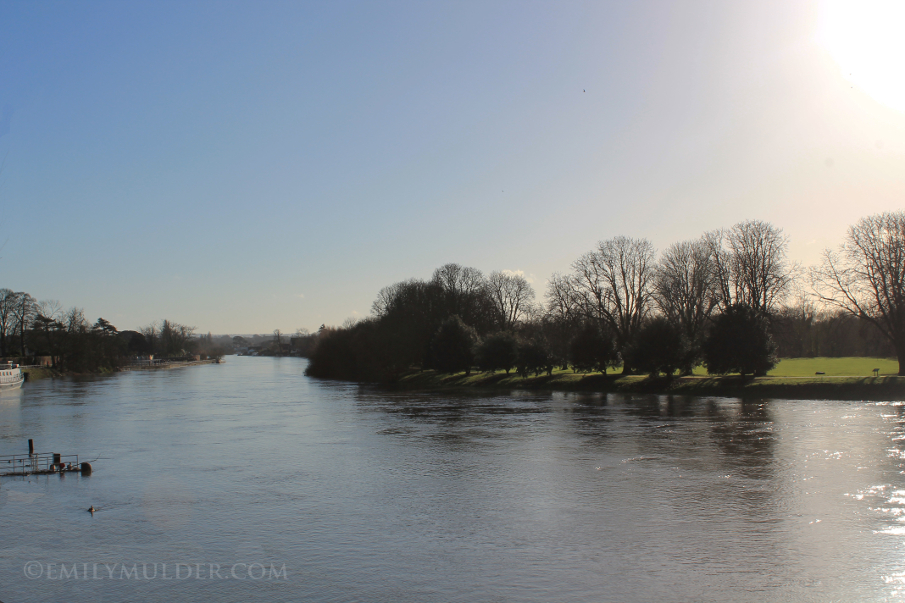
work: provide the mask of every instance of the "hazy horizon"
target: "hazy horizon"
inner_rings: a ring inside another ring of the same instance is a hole
[[[547,279],[603,240],[618,235],[649,238],[658,249],[749,218],[772,222],[790,236],[790,259],[812,265],[824,248],[839,245],[847,227],[863,216],[904,208],[905,191],[905,6],[895,2],[768,2],[752,3],[688,2],[240,3],[0,3],[0,227],[2,286],[84,309],[90,321],[102,316],[124,331],[166,318],[215,334],[289,332],[367,315],[378,289],[399,280],[428,277],[448,261],[491,270],[523,271],[541,300]]]

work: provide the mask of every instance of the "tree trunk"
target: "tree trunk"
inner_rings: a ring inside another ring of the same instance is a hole
[[[898,376],[905,376],[905,341],[899,340],[903,343],[897,343],[895,346],[898,362]]]

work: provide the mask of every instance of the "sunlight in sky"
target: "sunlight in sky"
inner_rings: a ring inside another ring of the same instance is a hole
[[[216,333],[249,334],[342,324],[349,316],[367,316],[380,288],[404,279],[427,278],[445,262],[524,274],[542,302],[548,279],[602,240],[619,235],[648,238],[658,249],[749,218],[771,222],[789,234],[791,259],[810,266],[862,216],[903,208],[905,183],[905,0],[770,0],[719,3],[708,0],[424,2],[256,2],[95,0],[89,3],[0,3],[0,244],[0,286],[83,309],[91,321],[102,316],[120,329],[134,329],[164,318]]]
[[[825,4],[817,38],[839,65],[845,77],[880,103],[901,111],[905,112],[905,9],[903,0],[861,0],[857,2],[841,0],[830,0]]]

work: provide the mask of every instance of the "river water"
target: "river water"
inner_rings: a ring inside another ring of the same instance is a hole
[[[305,360],[228,357],[226,363],[166,371],[125,373],[87,380],[44,380],[0,397],[0,455],[25,453],[31,437],[39,451],[74,453],[95,461],[93,476],[0,478],[0,602],[193,601],[481,602],[778,601],[905,601],[905,407],[900,403],[689,398],[513,392],[507,395],[404,393],[305,378]]]

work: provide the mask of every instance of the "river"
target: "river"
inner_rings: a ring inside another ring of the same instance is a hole
[[[93,462],[94,474],[0,479],[0,600],[8,603],[130,601],[496,602],[877,601],[905,601],[905,406],[895,402],[756,400],[515,392],[508,394],[410,393],[305,378],[305,360],[229,357],[224,364],[79,379],[43,380],[0,397],[0,455],[27,453],[28,437],[40,452],[76,453]]]

